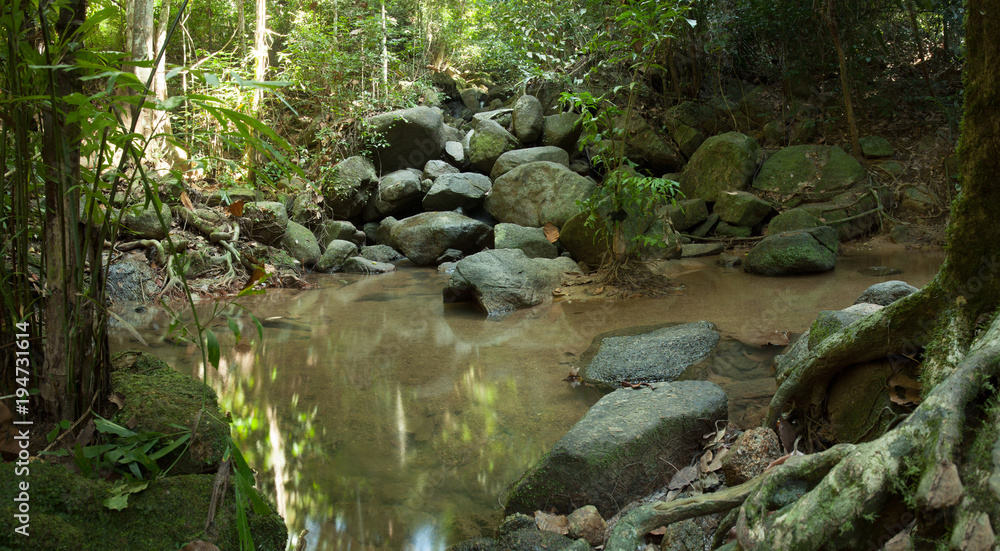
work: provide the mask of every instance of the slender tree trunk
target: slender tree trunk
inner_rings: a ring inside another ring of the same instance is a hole
[[[381,28],[382,34],[381,38],[382,54],[382,83],[383,95],[386,100],[388,100],[388,62],[387,39],[387,28],[385,4],[385,0],[381,0],[380,4],[381,8]]]
[[[849,128],[853,156],[860,159],[862,155],[859,140],[857,124],[853,109],[846,59],[839,36],[839,31],[834,16],[834,0],[825,0],[823,7],[823,17],[829,30],[838,57],[840,78],[842,89],[846,116]]]
[[[918,48],[919,62],[923,78],[929,94],[936,98],[933,88],[927,64],[927,54],[924,42],[919,29],[919,25],[915,8],[913,4],[913,0],[906,0],[906,6],[915,40]]]
[[[257,81],[264,81],[268,67],[268,55],[270,44],[267,26],[267,9],[266,0],[256,0],[255,21],[254,44],[255,70],[254,74]],[[262,100],[263,90],[257,87],[254,92],[253,101],[253,111],[256,116],[259,112],[260,106]]]

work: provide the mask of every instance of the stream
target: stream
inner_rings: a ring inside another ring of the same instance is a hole
[[[272,290],[239,301],[265,325],[262,343],[248,314],[236,307],[226,309],[243,335],[238,344],[224,316],[209,323],[223,350],[219,369],[203,367],[197,347],[177,343],[168,331],[170,316],[161,307],[119,312],[149,343],[148,349],[122,328],[112,332],[112,348],[149,350],[180,371],[208,381],[220,396],[221,409],[232,413],[239,441],[263,491],[274,500],[293,537],[307,529],[307,550],[388,549],[441,550],[464,539],[489,534],[501,517],[499,500],[505,489],[539,458],[601,397],[595,389],[562,382],[597,334],[631,327],[708,320],[727,336],[779,330],[797,335],[806,330],[818,311],[849,307],[865,287],[896,278],[919,287],[932,279],[944,257],[942,252],[875,251],[842,255],[834,272],[796,278],[763,278],[716,266],[714,257],[676,261],[673,278],[685,288],[673,296],[618,301],[569,299],[490,321],[470,305],[443,305],[440,291],[449,276],[402,263],[398,272],[375,276],[318,273],[308,278],[319,290]],[[775,388],[770,358],[780,349],[756,349],[733,339],[723,339],[707,376],[730,395],[730,419],[744,427],[757,422]],[[901,275],[875,277],[858,272],[873,265],[902,269]],[[211,315],[212,305],[204,303],[198,311],[203,320]]]

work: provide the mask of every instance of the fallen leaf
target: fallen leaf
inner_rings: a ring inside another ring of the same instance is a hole
[[[569,531],[569,523],[566,515],[556,515],[537,510],[535,512],[535,523],[539,530],[547,531],[557,533],[563,535],[567,535]]]
[[[551,243],[555,243],[558,239],[560,234],[559,229],[555,225],[549,222],[544,225],[543,230],[545,236],[547,240]]]
[[[253,287],[253,286],[267,275],[267,273],[264,269],[259,266],[255,265],[252,273],[249,279],[242,289],[243,290]]]
[[[108,400],[119,407],[119,409],[123,409],[125,404],[125,396],[123,393],[116,391],[109,396]]]
[[[710,450],[708,450],[701,456],[700,460],[700,464],[701,472],[705,473],[709,472],[708,467],[714,457],[714,453]]]
[[[605,287],[603,286],[599,286],[593,290],[593,294],[595,295],[599,295],[603,293],[605,289]]]
[[[920,392],[922,387],[920,383],[902,373],[897,372],[892,375],[887,383],[889,390],[889,398],[891,402],[900,405],[906,405],[919,404],[921,400]]]
[[[672,477],[668,486],[668,490],[681,490],[698,479],[700,475],[698,467],[688,466],[678,471]]]
[[[129,429],[133,429],[138,425],[138,421],[136,417],[134,415],[128,419],[125,424],[125,426]]]
[[[226,212],[233,216],[238,218],[243,216],[243,211],[245,206],[246,200],[240,199],[230,205],[226,208]]]
[[[557,297],[561,297],[569,295],[568,294],[560,288],[556,288],[552,290],[552,292],[553,296]]]
[[[657,528],[650,531],[649,534],[652,535],[660,536],[665,535],[667,528],[666,526],[661,526]]]
[[[186,191],[182,191],[180,198],[182,205],[189,210],[193,212],[195,209],[193,204]]]
[[[718,475],[714,473],[709,473],[701,479],[701,486],[704,488],[711,488],[717,486],[720,482]]]
[[[711,462],[707,467],[707,472],[711,473],[717,471],[721,469],[722,463],[723,458],[727,456],[731,449],[727,447],[722,449],[716,454],[714,458]]]

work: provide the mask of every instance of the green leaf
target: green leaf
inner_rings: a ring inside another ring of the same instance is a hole
[[[235,336],[237,341],[241,340],[241,332],[239,327],[235,320],[230,316],[226,316],[229,328],[233,332]]]
[[[209,73],[204,73],[203,77],[206,83],[210,87],[214,88],[220,86],[220,82],[219,78],[215,74]]]
[[[184,104],[185,98],[184,96],[172,96],[162,101],[157,101],[155,105],[154,109],[166,111],[170,111]]]
[[[111,497],[106,499],[102,502],[104,506],[111,510],[115,510],[119,511],[125,509],[128,505],[128,494],[123,494],[119,495],[115,495]]]
[[[95,414],[95,425],[98,431],[105,433],[114,434],[123,437],[128,437],[137,436],[137,433],[101,417]]]
[[[214,333],[210,329],[206,329],[206,339],[207,353],[209,361],[216,369],[218,369],[220,360],[220,349],[218,341]]]

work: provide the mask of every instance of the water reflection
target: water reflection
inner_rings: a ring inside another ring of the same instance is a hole
[[[498,496],[581,417],[599,395],[588,387],[572,388],[562,380],[596,334],[634,325],[709,320],[726,333],[765,329],[802,332],[820,309],[844,308],[870,284],[887,279],[859,275],[856,269],[871,265],[894,265],[906,271],[899,277],[919,287],[936,271],[940,258],[867,254],[843,259],[834,273],[795,279],[758,278],[713,266],[713,259],[690,262],[677,280],[687,285],[684,295],[615,303],[569,301],[518,313],[500,321],[487,321],[469,306],[441,304],[440,292],[446,277],[424,269],[406,269],[380,276],[317,276],[313,281],[325,288],[313,291],[274,291],[242,301],[264,324],[264,341],[258,343],[254,323],[239,309],[228,310],[244,338],[238,345],[224,318],[211,325],[225,351],[218,370],[203,367],[195,347],[171,345],[163,330],[170,322],[154,309],[129,317],[160,357],[197,378],[206,377],[236,421],[236,432],[249,462],[259,471],[258,483],[275,500],[293,535],[307,528],[308,549],[439,549],[492,528],[499,515]],[[773,387],[773,377],[759,352],[731,342],[720,347],[705,377],[720,384],[730,395],[734,415],[748,416]],[[126,332],[120,333],[117,348],[137,348]]]

